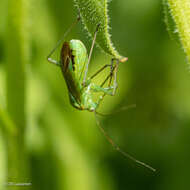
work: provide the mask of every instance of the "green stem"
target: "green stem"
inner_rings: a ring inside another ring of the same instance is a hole
[[[188,0],[168,0],[169,8],[170,6],[171,13],[176,25],[179,35],[182,45],[184,48],[184,50],[187,55],[188,61],[190,61],[190,1]]]
[[[7,60],[6,65],[7,80],[6,78],[7,96],[7,109],[10,116],[17,127],[16,130],[16,136],[6,132],[7,145],[8,161],[8,181],[18,183],[26,181],[27,173],[27,161],[26,157],[24,136],[25,132],[26,121],[25,108],[25,66],[28,59],[28,43],[26,22],[27,14],[27,5],[29,0],[8,0],[8,8],[6,32],[6,56]]]
[[[0,189],[2,189],[3,190],[5,186],[6,176],[6,153],[5,149],[6,151],[5,142],[3,136],[1,132],[1,128],[0,130],[0,171],[1,169],[0,176]],[[1,125],[1,120],[0,122],[0,127]]]
[[[13,122],[10,118],[7,112],[1,108],[1,105],[0,108],[0,126],[3,127],[3,131],[6,133],[14,135],[16,135],[16,127]]]

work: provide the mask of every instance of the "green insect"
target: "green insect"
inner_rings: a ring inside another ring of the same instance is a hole
[[[88,68],[90,61],[91,56],[99,26],[97,26],[92,44],[91,50],[88,58],[87,51],[83,43],[79,40],[71,40],[68,42],[64,42],[62,46],[60,57],[60,61],[53,60],[50,56],[51,56],[55,49],[52,51],[48,57],[48,61],[60,67],[62,71],[68,89],[70,102],[72,106],[80,110],[87,110],[91,112],[96,111],[101,102],[106,95],[114,95],[117,87],[117,82],[116,82],[119,60],[112,59],[110,64],[106,64],[95,73],[91,77],[87,78]],[[91,80],[93,79],[101,72],[108,67],[110,67],[110,73],[102,83],[101,85],[94,84]],[[104,94],[95,102],[93,99],[93,94],[98,92],[102,92]],[[109,84],[106,88],[102,86],[109,80]],[[112,79],[114,80],[113,84],[111,87]]]
[[[97,114],[102,115],[96,111],[105,96],[109,95],[113,96],[115,94],[117,87],[117,75],[118,67],[119,63],[127,61],[127,57],[120,60],[113,58],[110,64],[106,64],[97,71],[90,77],[87,78],[88,68],[95,43],[98,30],[100,26],[98,25],[94,35],[90,51],[89,56],[87,56],[87,51],[83,43],[79,40],[72,39],[68,42],[64,42],[61,49],[60,56],[60,61],[53,60],[51,57],[57,48],[76,23],[81,19],[78,17],[76,22],[74,22],[64,35],[62,39],[58,42],[56,46],[50,53],[47,57],[48,61],[60,67],[68,89],[69,97],[70,102],[73,107],[80,110],[86,110],[95,113],[95,118]],[[96,119],[97,123],[97,124],[102,132],[115,149],[121,153],[126,157],[131,159],[137,163],[146,167],[154,171],[155,169],[148,165],[134,158],[120,149],[107,134],[101,126],[98,120]],[[98,85],[92,82],[92,78],[93,79],[105,69],[109,66],[110,70],[108,75],[102,83],[102,84]],[[94,101],[93,94],[98,92],[103,93],[98,98],[98,100]],[[107,87],[103,86],[108,83]]]

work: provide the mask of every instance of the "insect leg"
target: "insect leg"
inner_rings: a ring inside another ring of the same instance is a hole
[[[115,94],[115,91],[117,87],[117,75],[119,60],[115,66],[113,66],[114,60],[114,59],[111,60],[110,69],[111,69],[109,74],[106,78],[102,83],[100,86],[101,86],[102,88],[109,79],[109,82],[108,87],[112,88],[114,90],[113,95]],[[113,77],[114,74],[114,83],[112,87],[111,86],[112,81]]]
[[[102,126],[101,125],[98,119],[96,114],[97,114],[96,110],[94,113],[95,115],[96,123],[100,130],[107,140],[112,146],[115,150],[119,152],[125,157],[130,159],[136,163],[154,172],[157,170],[155,169],[149,165],[139,160],[138,160],[132,156],[128,153],[122,150],[112,139],[106,132]]]
[[[109,82],[108,87],[112,89],[112,94],[110,95],[114,96],[118,85],[117,84],[117,74],[118,70],[119,60],[115,60],[118,61],[115,63],[117,64],[113,66],[114,60],[116,59],[112,59],[111,62],[111,69],[110,73],[105,80],[101,85],[102,88],[103,86],[106,82],[109,78],[110,79]],[[111,86],[112,80],[114,76],[113,86]]]
[[[109,74],[106,78],[102,83],[101,85],[97,85],[93,83],[91,85],[91,90],[94,92],[103,92],[105,95],[103,95],[103,97],[107,94],[108,95],[114,95],[115,93],[116,87],[117,89],[117,84],[116,80],[117,76],[116,74],[117,70],[117,65],[113,66],[113,60],[114,62],[113,58],[112,61],[110,65],[106,65],[96,72],[92,77],[96,76],[99,73],[106,67],[109,66],[111,67],[111,70]],[[103,88],[104,84],[110,79],[108,87],[104,87]],[[111,84],[113,75],[114,73],[114,83],[112,87]]]
[[[117,75],[119,63],[119,60],[116,60],[116,64],[113,72],[112,71],[112,75],[114,71],[114,76],[113,89],[112,95],[115,95],[116,90],[118,85],[117,84]]]
[[[113,87],[110,87],[104,88],[100,86],[93,83],[91,83],[90,90],[92,90],[94,92],[101,92],[105,94],[106,95],[107,94],[108,95],[112,95],[112,93]]]
[[[47,60],[51,63],[56,65],[59,66],[61,65],[60,62],[55,60],[50,57],[48,57]]]
[[[95,32],[91,47],[88,59],[88,62],[87,62],[84,76],[83,81],[83,86],[85,86],[86,79],[88,70],[88,68],[91,58],[92,52],[94,47],[97,34],[98,30],[100,25],[98,25]]]
[[[111,60],[110,69],[110,73],[102,83],[100,86],[103,87],[105,83],[106,83],[108,79],[110,79],[108,87],[110,87],[112,80],[113,74],[115,67],[113,67],[113,65],[114,61],[113,63],[114,59]]]
[[[111,81],[112,76],[111,72],[102,83],[100,86],[103,87],[108,80],[109,78]],[[107,86],[110,87],[110,85]]]
[[[56,45],[50,52],[47,57],[47,60],[51,63],[56,64],[54,65],[60,66],[60,62],[57,61],[52,59],[51,57],[52,55],[61,43],[69,33],[74,26],[78,23],[80,19],[80,14],[77,18],[77,20],[72,23],[72,24],[67,30],[64,34],[62,38],[58,41]]]
[[[100,87],[99,91],[100,93],[100,91],[104,93],[103,94],[102,97],[101,95],[97,103],[97,108],[103,100],[106,95],[109,95],[114,96],[117,88],[117,75],[119,60],[117,60],[117,62],[115,66],[113,66],[114,60],[116,59],[112,59],[111,62],[111,69],[110,73],[99,87],[97,85],[95,88],[96,91],[98,87],[99,89]],[[104,84],[110,79],[109,83],[107,88],[103,88]],[[112,87],[111,84],[113,75],[114,73],[114,83]]]
[[[109,66],[111,67],[111,64],[107,64],[105,65],[97,71],[95,71],[97,72],[93,74],[90,78],[91,79],[93,79],[95,77],[106,68]]]

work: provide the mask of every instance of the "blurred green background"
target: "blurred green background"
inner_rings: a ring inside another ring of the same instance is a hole
[[[122,190],[126,189],[133,190],[145,189],[164,190],[190,189],[189,179],[190,175],[190,154],[189,150],[190,136],[190,75],[185,56],[178,43],[170,39],[165,26],[162,2],[151,0],[135,0],[131,1],[117,0],[112,0],[109,6],[109,10],[112,39],[119,52],[129,58],[128,62],[120,64],[118,78],[119,89],[114,97],[106,97],[101,106],[101,112],[112,112],[124,106],[136,104],[136,107],[111,116],[99,118],[102,125],[113,139],[124,150],[143,162],[147,163],[157,169],[156,174],[125,158],[113,149],[100,132],[96,125],[94,114],[75,110],[69,103],[67,89],[60,69],[48,63],[46,57],[66,30],[76,18],[77,13],[72,0],[30,0],[28,4],[27,30],[29,51],[28,60],[25,65],[26,87],[26,129],[25,133],[26,153],[28,158],[27,165],[29,169],[29,180],[32,184],[31,189],[40,190],[98,190]],[[0,0],[0,105],[6,108],[6,66],[7,54],[5,48],[7,41],[6,29],[7,0]],[[6,138],[0,126],[0,181],[2,185],[7,174],[6,164],[8,159],[6,152]],[[81,23],[72,30],[67,39],[81,39],[89,50],[91,42]],[[90,71],[94,71],[102,65],[109,62],[110,58],[97,48],[93,54]],[[55,57],[59,58],[59,51]]]

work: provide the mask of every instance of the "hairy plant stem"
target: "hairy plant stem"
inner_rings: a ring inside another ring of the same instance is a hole
[[[188,0],[168,0],[168,3],[171,13],[172,16],[176,25],[177,31],[179,35],[180,39],[181,42],[185,52],[187,55],[188,60],[190,63],[190,1]]]
[[[124,62],[128,59],[124,57],[119,54],[113,45],[112,41],[111,40],[111,36],[109,32],[109,23],[108,8],[108,4],[109,0],[74,0],[75,4],[77,7],[83,23],[85,28],[88,32],[91,37],[93,37],[95,32],[97,28],[98,25],[99,27],[96,41],[99,46],[104,52],[110,55],[114,58],[120,60],[120,62]]]

